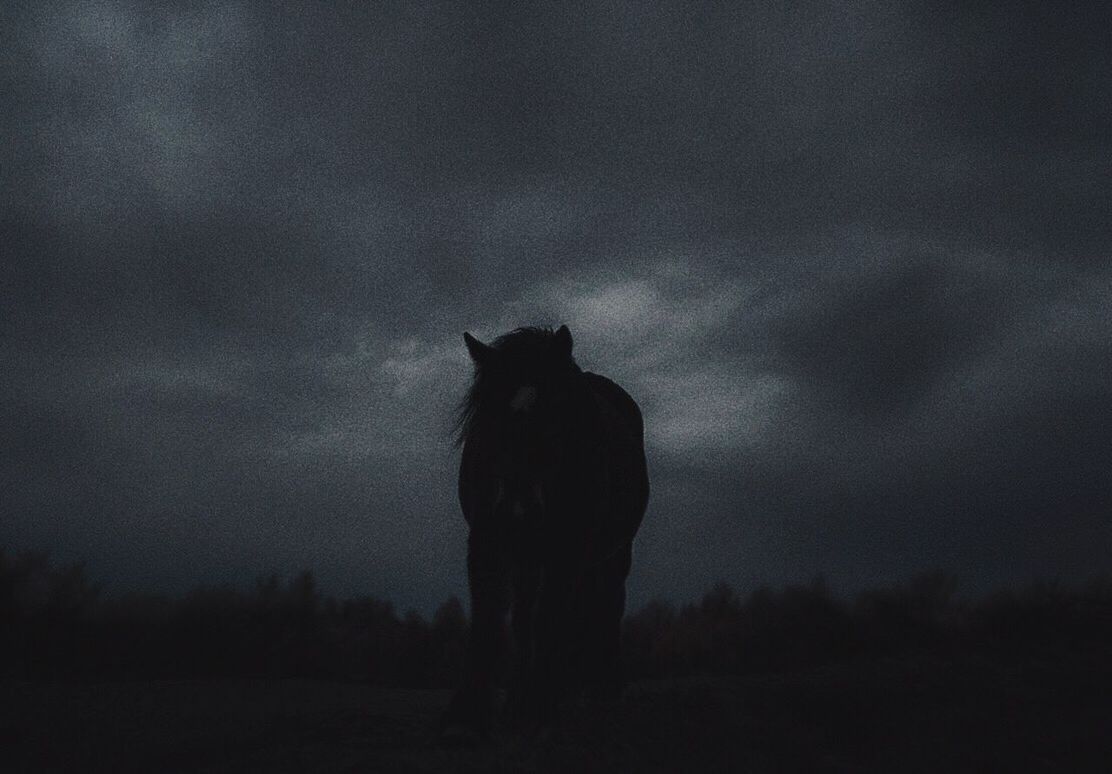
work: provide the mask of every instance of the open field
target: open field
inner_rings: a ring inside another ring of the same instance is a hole
[[[726,678],[709,677],[636,683],[620,705],[570,707],[563,724],[544,740],[505,737],[478,749],[448,749],[437,745],[433,729],[448,691],[387,689],[355,683],[297,680],[249,680],[110,682],[7,682],[0,685],[0,737],[6,769],[16,771],[492,771],[555,772],[582,771],[883,772],[996,771],[1067,772],[1106,771],[1112,752],[1112,668],[1098,652],[1059,658],[1033,656],[997,661],[971,656],[948,661],[924,652],[801,670]]]

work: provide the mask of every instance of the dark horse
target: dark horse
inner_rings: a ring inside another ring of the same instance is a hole
[[[458,428],[462,451],[458,496],[469,528],[468,565],[472,618],[467,671],[443,719],[444,734],[483,737],[491,730],[500,680],[510,664],[507,710],[511,720],[530,725],[550,722],[560,701],[573,691],[587,690],[603,696],[617,696],[622,686],[619,637],[633,538],[641,522],[649,496],[641,413],[635,401],[613,381],[580,369],[572,356],[572,335],[565,325],[556,330],[523,327],[486,344],[463,334],[475,368],[474,382],[461,405]]]

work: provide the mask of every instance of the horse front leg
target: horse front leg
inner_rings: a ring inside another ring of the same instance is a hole
[[[534,657],[529,684],[528,720],[543,729],[555,722],[561,702],[572,687],[569,682],[574,676],[571,663],[575,624],[573,612],[576,590],[576,575],[567,566],[545,566],[539,585],[534,622]]]
[[[442,720],[442,734],[447,738],[476,741],[489,738],[492,729],[498,688],[508,649],[507,616],[511,599],[511,574],[506,550],[500,535],[473,527],[469,536],[468,571],[471,602],[471,628],[465,674]]]
[[[540,580],[540,569],[530,563],[520,563],[514,574],[513,602],[511,616],[511,624],[513,636],[513,664],[511,672],[506,706],[508,721],[520,727],[528,718],[535,695],[535,635],[537,600]]]

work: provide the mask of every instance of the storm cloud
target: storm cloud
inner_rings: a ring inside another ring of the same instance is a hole
[[[918,3],[742,7],[735,3],[441,4],[404,2],[331,8],[109,3],[11,4],[0,12],[2,262],[0,266],[2,546],[86,559],[94,575],[119,588],[177,588],[311,566],[330,590],[379,594],[424,609],[463,588],[464,527],[455,502],[451,413],[471,373],[460,333],[491,337],[522,324],[569,324],[580,364],[621,382],[644,407],[653,490],[631,581],[634,599],[691,596],[720,578],[745,588],[824,575],[845,590],[938,567],[955,572],[967,587],[1106,572],[1112,549],[1112,267],[1112,147],[1112,61],[1101,4],[983,6]]]

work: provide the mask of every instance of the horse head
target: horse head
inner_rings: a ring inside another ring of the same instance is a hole
[[[461,442],[481,422],[502,425],[526,425],[559,415],[568,398],[576,378],[581,372],[572,355],[573,340],[569,330],[565,324],[555,331],[544,328],[521,328],[499,337],[489,344],[485,344],[468,333],[464,334],[465,343],[476,368],[472,386],[461,405],[458,426]]]

